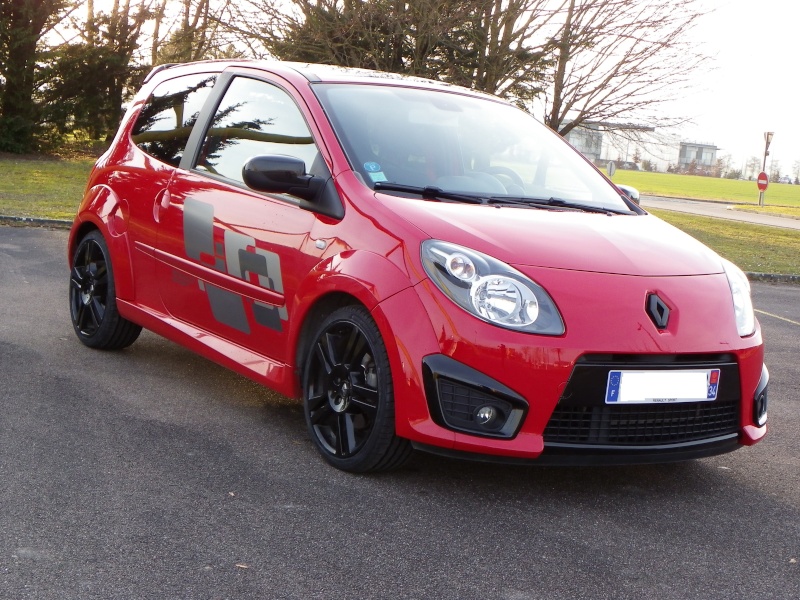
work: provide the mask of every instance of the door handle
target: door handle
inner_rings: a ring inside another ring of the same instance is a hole
[[[153,211],[153,218],[156,223],[160,223],[160,219],[163,212],[170,206],[171,200],[171,196],[168,189],[162,189],[156,196]]]

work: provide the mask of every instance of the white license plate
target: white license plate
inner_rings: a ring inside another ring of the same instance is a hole
[[[609,372],[605,401],[606,404],[647,404],[710,401],[716,400],[719,386],[720,369],[709,369],[707,370],[668,370],[650,371],[644,370],[634,371],[618,370]]]

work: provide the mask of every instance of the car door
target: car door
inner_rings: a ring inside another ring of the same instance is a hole
[[[169,185],[169,204],[159,226],[156,276],[164,306],[173,317],[219,338],[281,362],[287,362],[285,338],[294,292],[307,273],[318,263],[321,252],[309,239],[319,215],[300,207],[296,198],[279,194],[265,194],[250,189],[243,183],[242,168],[249,158],[260,155],[288,155],[298,157],[319,174],[329,173],[298,103],[290,92],[262,78],[228,72],[223,74],[221,98],[208,113],[202,136],[192,134],[196,145],[193,155],[185,158]]]

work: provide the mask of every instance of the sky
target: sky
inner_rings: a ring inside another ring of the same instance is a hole
[[[701,5],[713,11],[702,19],[692,34],[714,58],[711,65],[696,74],[691,94],[673,104],[680,114],[692,117],[693,125],[681,129],[682,140],[715,144],[719,148],[718,157],[727,154],[732,156],[732,167],[739,169],[750,156],[764,157],[764,132],[775,132],[767,161],[768,172],[771,160],[781,163],[781,174],[794,174],[793,163],[800,160],[800,86],[797,71],[797,62],[800,58],[800,3],[790,0],[700,0]]]

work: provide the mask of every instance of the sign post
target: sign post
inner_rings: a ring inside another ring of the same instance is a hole
[[[757,185],[759,192],[759,206],[764,206],[764,194],[768,186],[769,181],[768,176],[766,172],[762,171],[757,178]]]
[[[774,132],[765,132],[764,136],[765,142],[765,146],[762,170],[758,178],[760,194],[759,197],[759,206],[764,206],[764,192],[766,189],[768,183],[768,179],[766,175],[766,160],[769,155],[769,147],[774,136]],[[764,179],[763,190],[761,185],[762,175]]]

